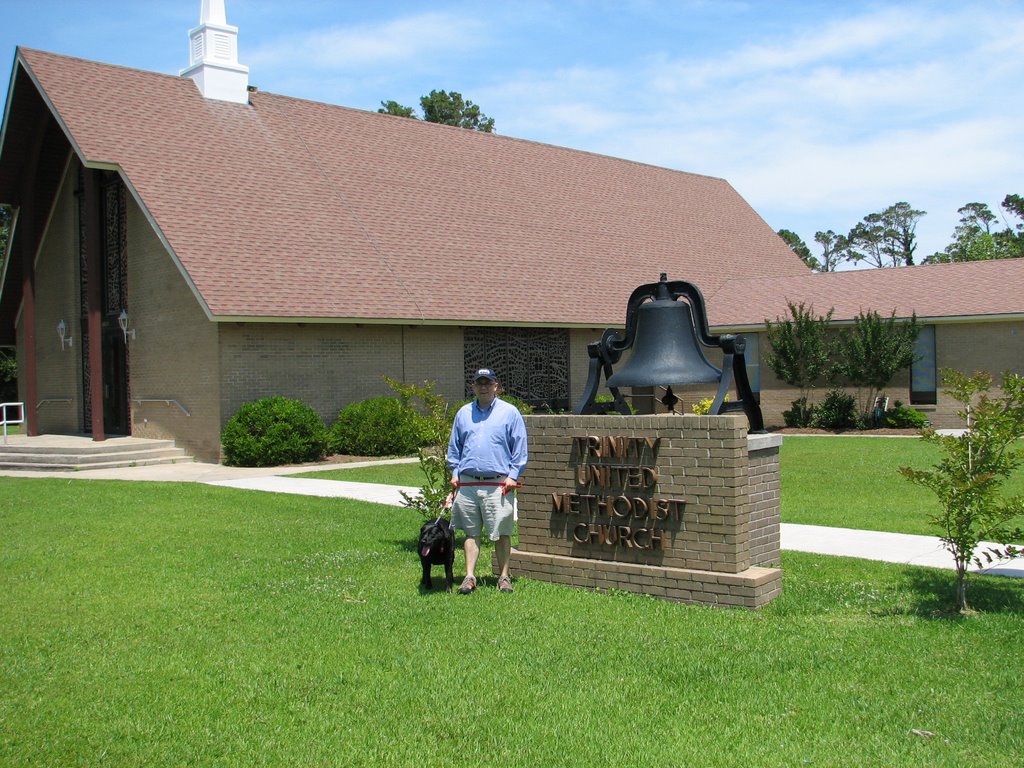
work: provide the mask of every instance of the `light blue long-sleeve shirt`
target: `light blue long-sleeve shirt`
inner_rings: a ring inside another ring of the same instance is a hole
[[[457,412],[450,437],[447,455],[447,463],[454,477],[464,473],[479,475],[504,475],[517,480],[525,468],[528,459],[525,423],[518,409],[496,397],[488,409],[482,410],[475,399]]]

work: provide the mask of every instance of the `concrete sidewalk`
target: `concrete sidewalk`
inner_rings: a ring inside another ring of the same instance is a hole
[[[955,568],[952,556],[944,547],[939,537],[782,523],[781,528],[781,549],[831,555],[854,557],[903,564],[951,569]],[[1024,556],[979,568],[973,565],[968,570],[989,575],[997,575],[1024,578]],[[982,553],[998,545],[984,541],[975,551],[985,560]]]
[[[238,467],[198,462],[189,462],[103,469],[80,469],[72,471],[48,471],[0,470],[0,476],[31,478],[55,478],[100,480],[104,479],[134,481],[181,482],[196,482],[213,484],[219,481],[226,482],[256,478],[281,477],[318,471],[354,468],[392,464],[417,463],[417,458],[399,458],[395,459],[378,459],[359,462],[327,462],[258,468]]]
[[[342,469],[393,463],[411,463],[417,459],[393,459],[341,464],[329,463],[263,468],[240,468],[195,462],[176,464],[65,472],[0,471],[0,476],[130,480],[177,482],[196,482],[253,491],[354,499],[394,506],[403,506],[402,491],[415,495],[418,488],[298,477],[294,475],[326,469]],[[781,528],[781,549],[829,555],[844,556],[921,566],[952,569],[954,565],[951,557],[936,537],[782,523]],[[1024,578],[1024,557],[971,570],[986,574]],[[979,552],[996,545],[983,543],[979,548]]]

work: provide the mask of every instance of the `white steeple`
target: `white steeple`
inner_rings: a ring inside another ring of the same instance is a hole
[[[238,28],[227,24],[224,0],[201,0],[200,25],[190,31],[190,66],[180,72],[180,76],[192,78],[205,98],[240,103],[248,103],[248,67],[238,63],[237,40]]]

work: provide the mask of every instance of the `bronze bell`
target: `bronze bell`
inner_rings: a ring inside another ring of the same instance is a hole
[[[637,309],[637,324],[631,357],[622,368],[609,377],[607,385],[613,387],[675,386],[711,383],[718,384],[723,372],[708,361],[698,345],[691,308],[687,302],[666,298],[643,303]]]

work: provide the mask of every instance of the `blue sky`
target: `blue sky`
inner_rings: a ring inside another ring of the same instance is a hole
[[[816,251],[814,232],[829,229],[844,234],[866,214],[902,200],[928,212],[918,226],[919,257],[946,247],[962,204],[985,201],[994,211],[1007,193],[1024,193],[1024,0],[881,2],[794,0],[472,1],[225,0],[228,23],[239,27],[239,60],[250,67],[250,82],[264,90],[370,110],[389,98],[411,106],[432,89],[458,90],[495,119],[498,133],[727,179],[774,229],[794,229]],[[36,0],[32,2],[5,0],[0,33],[0,73],[7,84],[16,44],[173,75],[188,65],[188,30],[199,21],[200,0]]]

